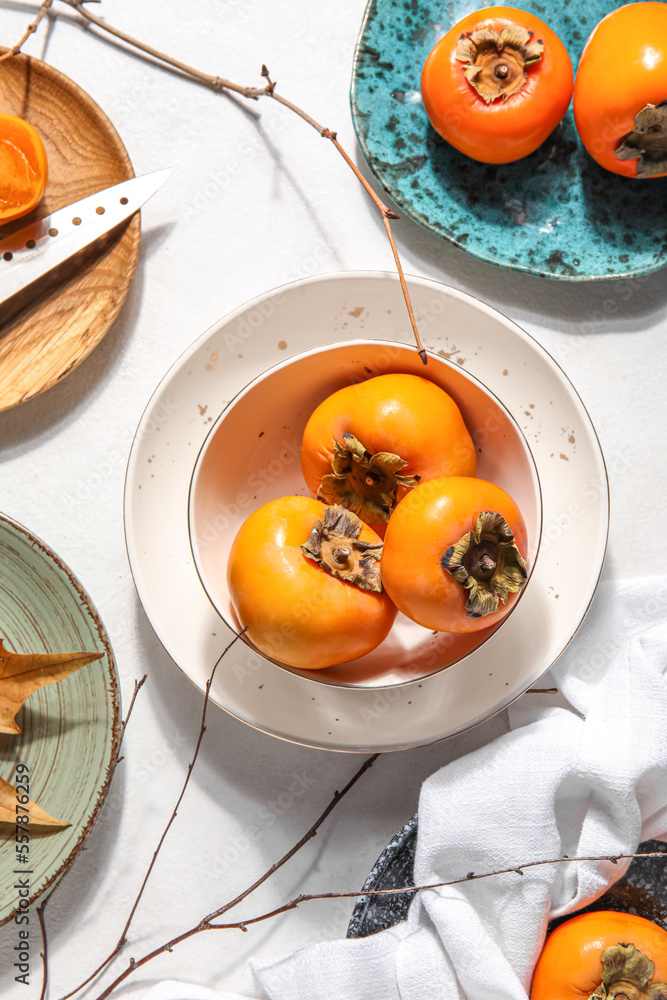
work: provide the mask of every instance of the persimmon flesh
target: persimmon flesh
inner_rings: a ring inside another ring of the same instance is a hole
[[[46,187],[48,176],[48,169],[46,153],[42,140],[34,128],[21,117],[0,113],[0,224],[11,221],[29,213],[40,201]]]

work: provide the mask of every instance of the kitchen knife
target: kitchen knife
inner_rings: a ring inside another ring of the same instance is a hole
[[[0,305],[4,302],[95,241],[109,232],[137,211],[162,185],[171,173],[171,169],[164,169],[121,182],[63,208],[40,220],[27,226],[0,240]]]

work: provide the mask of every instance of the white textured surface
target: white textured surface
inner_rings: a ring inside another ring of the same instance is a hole
[[[126,704],[136,676],[149,672],[110,799],[84,853],[46,910],[50,930],[51,998],[61,996],[80,981],[114,944],[183,777],[197,731],[202,699],[161,649],[136,599],[125,553],[121,512],[124,469],[134,429],[152,389],[179,353],[215,320],[251,296],[301,275],[343,269],[389,269],[392,257],[376,212],[337,154],[305,124],[278,107],[219,96],[136,58],[79,27],[63,7],[64,15],[30,41],[27,51],[47,59],[86,89],[116,124],[138,173],[173,165],[173,178],[143,211],[143,244],[137,275],[120,318],[101,345],[70,377],[42,397],[0,417],[1,508],[47,541],[78,574],[104,617],[117,656]],[[666,366],[667,286],[664,270],[641,280],[571,285],[514,274],[474,260],[406,221],[394,226],[406,270],[449,282],[496,306],[531,332],[561,363],[584,399],[599,432],[610,470],[612,522],[606,574],[612,578],[663,571],[666,539],[649,521],[667,486]],[[133,927],[127,954],[137,958],[245,887],[293,844],[355,768],[358,760],[280,743],[214,711],[188,796],[172,829]],[[352,51],[363,9],[363,0],[342,0],[334,5],[263,0],[141,0],[106,0],[95,9],[114,24],[207,71],[254,84],[265,61],[284,93],[333,128],[358,161],[347,96]],[[243,917],[264,911],[302,891],[357,888],[386,842],[415,809],[421,780],[438,766],[504,731],[502,716],[455,741],[381,759],[306,849],[238,912]],[[351,905],[316,903],[250,931],[200,935],[140,971],[118,993],[130,996],[165,976],[231,989],[247,956],[269,957],[295,946],[344,934]],[[40,996],[37,921],[31,925],[32,973],[30,988],[12,983],[13,927],[0,928],[0,992],[9,999]],[[1,0],[0,42],[11,45],[22,32],[35,7]]]

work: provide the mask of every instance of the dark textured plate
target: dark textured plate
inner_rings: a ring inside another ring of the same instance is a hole
[[[650,272],[667,264],[667,178],[640,181],[619,177],[600,168],[588,155],[577,138],[571,109],[552,135],[534,154],[515,163],[497,166],[474,162],[447,144],[431,129],[420,98],[420,73],[427,54],[439,38],[466,13],[490,3],[467,0],[369,0],[355,54],[350,100],[355,130],[371,170],[397,205],[414,220],[475,256],[494,263],[545,276],[570,279],[616,277]],[[526,8],[547,22],[564,41],[576,69],[586,38],[600,19],[619,5],[615,0],[566,0],[557,4],[530,3]]]
[[[667,929],[667,842],[648,841],[639,845],[638,852],[665,852],[665,859],[634,859],[625,875],[602,896],[579,913],[606,910],[636,913]],[[406,823],[379,857],[363,886],[363,890],[390,889],[414,884],[413,872],[418,823],[416,815]],[[404,893],[394,895],[361,897],[354,908],[348,928],[347,937],[364,937],[392,926],[406,918],[410,902],[416,893]],[[571,916],[571,914],[552,922],[550,930]]]

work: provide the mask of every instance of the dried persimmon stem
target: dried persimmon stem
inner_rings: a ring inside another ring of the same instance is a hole
[[[261,75],[267,81],[264,87],[243,86],[223,77],[205,73],[147,44],[120,30],[90,12],[84,4],[100,0],[58,0],[74,10],[87,21],[133,48],[170,67],[177,70],[185,76],[218,92],[229,91],[249,100],[257,100],[263,97],[269,97],[295,113],[318,132],[322,137],[328,139],[335,147],[380,212],[399,276],[401,288],[420,359],[426,366],[428,359],[420,337],[405,277],[393,234],[390,220],[397,220],[399,215],[385,204],[338,141],[336,132],[322,125],[306,112],[278,92],[266,66],[262,64]],[[18,53],[23,43],[35,29],[54,0],[45,0],[39,14],[19,43],[2,58]]]

